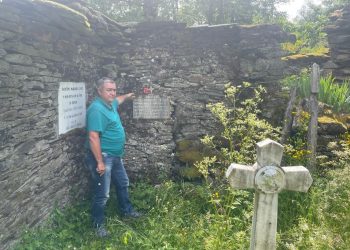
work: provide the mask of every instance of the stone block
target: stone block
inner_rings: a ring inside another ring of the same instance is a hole
[[[3,58],[9,63],[10,63],[22,65],[31,65],[33,62],[30,56],[25,55],[21,54],[8,54]]]
[[[0,59],[0,73],[8,73],[10,68],[10,64],[5,61]]]
[[[10,69],[10,72],[16,74],[23,74],[31,76],[32,75],[36,75],[38,72],[38,68],[28,66],[16,65],[12,65]]]
[[[319,126],[318,133],[321,135],[337,135],[344,134],[347,130],[347,129],[346,125],[341,122],[334,119],[330,117],[324,116],[322,116],[318,118],[318,128]]]
[[[39,56],[39,50],[35,49],[33,46],[24,44],[18,41],[7,41],[3,43],[3,48],[9,51],[15,51],[18,53],[31,56]]]
[[[0,49],[0,58],[5,56],[7,53],[4,49]]]
[[[18,24],[20,20],[20,17],[17,15],[12,11],[7,8],[0,8],[0,19],[8,21],[12,23],[16,23]]]

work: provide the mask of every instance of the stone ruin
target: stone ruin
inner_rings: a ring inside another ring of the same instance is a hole
[[[286,101],[278,95],[278,80],[282,78],[285,64],[279,59],[285,54],[280,49],[280,44],[292,38],[275,25],[240,26],[233,24],[210,26],[187,27],[182,23],[162,22],[152,22],[132,24],[119,24],[97,12],[76,3],[65,5],[50,1],[36,0],[3,0],[0,4],[0,162],[0,196],[2,200],[0,207],[0,244],[5,250],[13,244],[25,227],[32,228],[47,217],[56,203],[60,208],[74,199],[79,199],[87,193],[89,177],[83,163],[84,129],[76,129],[64,134],[58,135],[58,90],[61,82],[85,82],[88,102],[94,97],[94,83],[102,76],[113,77],[118,83],[118,93],[123,94],[131,91],[144,98],[144,87],[151,88],[153,96],[168,100],[168,111],[163,119],[134,119],[132,103],[126,103],[120,111],[127,134],[125,162],[131,178],[155,181],[171,175],[172,168],[178,164],[176,157],[177,143],[186,140],[194,141],[217,128],[205,104],[222,100],[226,83],[240,84],[245,81],[266,86],[269,95],[264,105],[264,116],[279,123]]]
[[[342,80],[349,79],[350,73],[350,10],[350,5],[349,5],[341,10],[336,11],[331,15],[330,20],[330,24],[326,27],[326,31],[328,36],[328,41],[331,53],[331,62],[328,67],[332,70],[333,75],[337,77],[337,79]]]

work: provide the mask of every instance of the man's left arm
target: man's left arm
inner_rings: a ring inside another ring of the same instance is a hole
[[[135,99],[135,94],[133,93],[130,93],[116,97],[117,100],[119,105],[123,103],[123,102],[127,100],[131,100]]]

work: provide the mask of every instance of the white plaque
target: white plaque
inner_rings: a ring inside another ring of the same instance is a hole
[[[85,83],[81,82],[61,82],[59,87],[58,96],[59,135],[67,132],[76,128],[81,128],[85,126],[86,106]]]
[[[169,119],[171,115],[170,104],[169,99],[166,97],[162,97],[155,95],[151,94],[151,95],[142,96],[137,98],[133,101],[133,118],[136,119]]]

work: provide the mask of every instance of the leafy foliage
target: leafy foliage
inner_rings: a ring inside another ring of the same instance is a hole
[[[296,38],[296,42],[293,44],[290,43],[284,44],[283,48],[295,54],[302,53],[325,53],[328,51],[324,49],[327,45],[326,32],[325,34],[324,28],[328,22],[328,18],[329,14],[322,5],[316,5],[309,2],[302,10],[297,19],[293,22],[287,22],[281,23],[285,31],[295,34]]]
[[[209,24],[236,23],[244,24],[272,22],[274,18],[286,16],[285,14],[278,12],[275,6],[280,3],[286,2],[289,0],[199,0],[145,0],[141,1],[133,0],[121,0],[117,1],[111,0],[86,0],[90,5],[118,21],[142,21],[147,20],[147,9],[151,8],[154,12],[153,20],[170,20],[184,22],[189,25]]]
[[[318,97],[319,101],[332,106],[333,111],[338,112],[350,112],[350,85],[348,80],[338,83],[332,75],[328,75],[320,78],[320,83]],[[308,98],[311,92],[310,87],[310,75],[308,71],[304,71],[299,75],[293,75],[288,77],[283,80],[283,84],[284,84],[290,87],[295,86],[298,88],[298,93],[301,98]]]
[[[296,42],[284,44],[283,48],[288,51],[295,54],[302,53],[327,53],[327,40],[324,28],[328,23],[330,14],[334,11],[350,3],[350,0],[339,0],[335,1],[323,0],[321,4],[313,4],[310,0],[305,4],[299,14],[298,18],[292,21],[288,20],[285,12],[279,11],[277,7],[279,4],[288,2],[291,0],[141,0],[85,0],[89,5],[119,22],[135,22],[153,20],[173,21],[186,23],[188,26],[206,24],[219,24],[228,23],[249,24],[276,23],[281,25],[285,31],[296,35]]]
[[[225,102],[220,102],[213,104],[209,104],[208,107],[218,122],[221,129],[219,134],[214,136],[206,136],[200,141],[213,150],[217,155],[205,157],[202,161],[195,164],[204,177],[208,177],[210,172],[216,172],[217,177],[223,178],[222,173],[232,162],[247,163],[252,164],[255,160],[255,146],[257,142],[267,138],[276,139],[278,136],[278,131],[274,128],[266,121],[259,118],[260,111],[259,106],[262,101],[261,94],[266,91],[262,86],[253,87],[249,82],[244,82],[242,86],[233,86],[227,83],[225,93]],[[241,100],[240,95],[245,94],[250,93],[254,97]]]
[[[298,114],[298,119],[299,125],[294,129],[294,133],[292,137],[288,138],[287,142],[284,146],[283,165],[300,165],[307,166],[310,152],[307,148],[307,143],[306,145],[308,127],[310,120],[310,114],[304,111],[303,111]]]
[[[288,43],[283,45],[283,48],[288,51],[295,54],[304,53],[311,53],[324,54],[328,52],[326,48],[328,45],[327,38],[324,27],[329,24],[329,18],[331,14],[335,11],[340,9],[345,6],[350,4],[350,0],[322,0],[320,4],[315,4],[308,0],[299,13],[296,19],[292,22],[285,20],[280,20],[279,22],[286,31],[292,33],[296,35],[296,41],[294,44]]]
[[[295,34],[296,38],[296,43],[287,43],[283,45],[284,49],[294,54],[305,53],[327,53],[327,39],[324,27],[328,24],[330,14],[337,9],[339,9],[350,2],[349,0],[339,0],[335,1],[323,0],[321,4],[313,4],[310,0],[305,4],[299,14],[298,18],[292,21],[288,20],[285,12],[279,11],[277,7],[279,4],[288,2],[291,0],[141,0],[86,0],[89,5],[119,22],[136,22],[148,20],[161,20],[183,22],[190,26],[194,25],[209,24],[211,25],[227,23],[248,24],[275,23],[281,25],[285,31]]]

